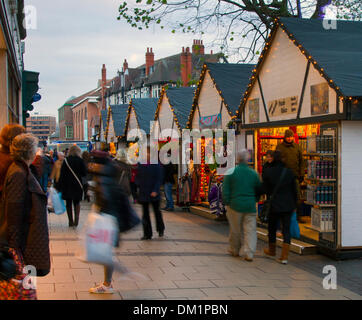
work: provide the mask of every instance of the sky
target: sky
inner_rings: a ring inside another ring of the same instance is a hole
[[[58,116],[57,110],[72,96],[79,96],[95,88],[101,76],[102,63],[106,65],[108,79],[115,77],[118,71],[122,68],[125,57],[130,67],[137,67],[145,62],[145,53],[148,47],[152,47],[156,60],[182,51],[182,47],[191,47],[195,35],[173,34],[169,31],[157,29],[140,31],[133,28],[125,22],[117,19],[120,0],[63,0],[58,2],[42,0],[25,0],[25,5],[36,9],[36,20],[34,20],[35,15],[28,15],[28,19],[35,21],[27,31],[24,60],[26,70],[40,72],[39,81],[40,88],[38,92],[42,95],[42,100],[34,104],[34,112]],[[206,52],[215,49],[206,47]]]

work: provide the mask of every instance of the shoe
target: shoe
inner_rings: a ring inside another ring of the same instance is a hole
[[[248,262],[252,262],[253,260],[253,258],[248,257],[250,256],[245,256],[244,260]]]
[[[268,257],[275,257],[276,255],[276,244],[274,243],[269,243],[269,248],[264,249],[264,254]]]
[[[148,237],[144,236],[140,239],[143,240],[151,240],[152,238],[153,237]]]
[[[71,227],[69,228],[74,227],[74,223],[73,222],[69,222],[69,227]]]
[[[163,207],[165,208],[161,208],[161,210],[167,210],[169,208],[167,207]]]
[[[288,258],[290,245],[288,244],[283,243],[282,252],[281,257],[276,261],[282,264],[287,264],[288,262]]]
[[[240,254],[236,254],[233,250],[229,249],[228,248],[228,253],[234,257],[238,257],[239,255]]]
[[[164,231],[160,232],[159,233],[159,237],[163,237],[164,235]]]
[[[174,208],[169,208],[165,209],[165,211],[172,212],[174,211]]]
[[[97,286],[90,289],[89,290],[90,293],[99,294],[112,294],[114,293],[114,289],[113,289],[112,285],[108,287],[103,284],[101,284]]]

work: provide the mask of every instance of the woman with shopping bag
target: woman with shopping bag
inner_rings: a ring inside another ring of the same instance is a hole
[[[141,222],[134,212],[129,202],[129,199],[119,183],[119,169],[114,161],[109,157],[108,153],[99,151],[92,152],[93,162],[90,166],[89,170],[93,177],[95,184],[95,206],[92,211],[96,211],[102,216],[102,222],[100,222],[100,217],[96,217],[94,212],[89,216],[87,225],[91,224],[96,220],[103,224],[102,231],[92,235],[93,239],[101,237],[107,252],[101,259],[94,259],[93,262],[99,263],[104,265],[104,282],[97,286],[88,290],[92,293],[113,293],[112,281],[112,277],[115,266],[111,249],[110,242],[115,247],[119,247],[119,233],[127,231]],[[133,220],[128,218],[133,216]],[[92,262],[92,258],[87,260]]]

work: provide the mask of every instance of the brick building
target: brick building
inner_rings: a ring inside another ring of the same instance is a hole
[[[71,107],[74,105],[69,102],[73,99],[70,99],[60,108],[58,110],[59,134],[59,140],[73,140],[74,133],[73,124],[73,115]]]
[[[40,145],[41,144],[46,144],[49,137],[50,136],[56,131],[56,117],[52,116],[44,115],[39,115],[35,114],[26,120],[26,124],[27,132],[31,133],[36,136],[39,140]]]

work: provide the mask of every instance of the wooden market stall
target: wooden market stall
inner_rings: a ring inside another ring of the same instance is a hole
[[[206,63],[203,67],[195,95],[192,108],[187,125],[188,128],[195,129],[221,129],[225,130],[229,127],[231,120],[235,118],[243,94],[248,84],[249,78],[255,65],[248,64],[210,63]],[[193,143],[194,148],[201,148],[202,152],[201,157],[201,165],[190,167],[190,171],[194,174],[193,185],[192,202],[208,206],[208,194],[211,183],[212,177],[215,171],[215,166],[210,166],[205,163],[205,144],[208,143],[204,138]]]
[[[164,129],[169,136],[162,138],[167,138],[170,140],[174,140],[178,142],[180,151],[179,155],[178,176],[177,182],[182,186],[178,189],[182,194],[181,200],[179,196],[180,194],[178,191],[177,204],[185,204],[190,202],[190,197],[186,196],[187,188],[183,183],[188,183],[189,180],[187,176],[184,177],[187,171],[187,164],[184,164],[182,160],[182,147],[181,142],[182,134],[182,130],[187,128],[186,127],[189,115],[191,111],[194,96],[195,92],[195,88],[189,87],[183,87],[179,88],[169,87],[165,86],[162,90],[155,116],[155,131],[161,133]],[[170,130],[174,130],[178,133],[174,135]],[[183,181],[179,181],[183,177]]]
[[[105,133],[105,141],[107,145],[110,145],[110,149],[113,155],[114,155],[120,144],[122,139],[125,137],[125,133],[127,114],[129,105],[125,104],[119,105],[112,105],[108,108],[107,117],[107,121]]]
[[[295,134],[295,140],[303,150],[306,167],[304,182],[302,186],[302,196],[304,216],[300,225],[302,240],[317,245],[320,251],[338,258],[358,256],[362,256],[362,219],[360,199],[360,191],[362,187],[362,172],[360,161],[362,154],[361,140],[362,134],[362,22],[337,21],[337,29],[325,29],[321,21],[313,19],[282,18],[275,20],[275,25],[257,64],[251,75],[249,84],[242,100],[238,114],[241,120],[241,144],[252,152],[256,168],[260,173],[265,151],[274,149],[282,141],[285,129],[292,129]]]

